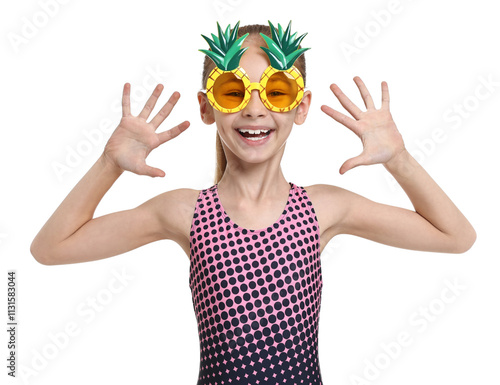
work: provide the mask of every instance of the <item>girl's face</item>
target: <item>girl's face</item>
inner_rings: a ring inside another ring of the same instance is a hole
[[[309,108],[311,97],[310,91],[305,91],[302,102],[297,108],[287,112],[274,112],[267,109],[262,102],[257,90],[253,90],[249,102],[243,110],[233,113],[224,113],[213,109],[204,93],[200,92],[198,96],[202,120],[207,124],[211,124],[215,121],[219,135],[223,144],[228,161],[234,156],[242,160],[252,163],[259,163],[279,153],[283,154],[284,146],[294,123],[299,125],[304,122]],[[240,64],[248,75],[251,82],[259,82],[264,71],[269,65],[269,59],[260,46],[266,46],[264,41],[260,37],[248,36],[243,45],[249,47],[242,56]],[[252,129],[271,130],[267,138],[255,141],[245,139],[237,129]]]

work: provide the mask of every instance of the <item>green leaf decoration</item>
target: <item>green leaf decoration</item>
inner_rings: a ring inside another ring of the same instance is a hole
[[[268,45],[268,49],[266,53],[270,51],[273,53],[274,57],[277,57],[279,61],[282,65],[286,65],[286,57],[283,51],[278,44],[280,43],[274,41],[266,35],[262,34],[262,36],[267,44]]]
[[[283,64],[282,60],[274,55],[274,53],[269,49],[265,47],[261,47],[266,53],[267,54],[270,61],[272,67],[278,69],[284,67]]]
[[[310,48],[302,48],[298,50],[293,52],[286,56],[286,62],[289,63],[294,63],[299,56],[309,49]]]
[[[269,20],[270,29],[271,29],[272,40],[277,43],[280,47],[281,49],[281,41],[280,36],[278,32]],[[279,28],[281,29],[281,27],[279,24]]]
[[[304,48],[298,49],[301,42],[307,34],[306,33],[297,38],[296,37],[297,33],[291,34],[291,20],[289,23],[285,31],[279,23],[277,30],[272,23],[268,20],[271,31],[271,38],[261,32],[260,34],[269,47],[260,47],[267,54],[271,64],[273,67],[279,70],[286,70],[292,67],[297,58],[306,51],[311,48]]]
[[[246,48],[239,50],[231,59],[227,64],[226,67],[232,69],[238,68],[241,57],[243,54],[248,48],[247,46]]]
[[[221,28],[218,22],[217,23],[218,32],[219,36],[220,44],[220,48],[225,51],[227,50],[227,43],[225,34],[223,33]]]
[[[297,50],[301,42],[307,34],[307,33],[302,34],[299,38],[295,39],[293,43],[289,46],[290,51]]]
[[[206,54],[209,58],[213,60],[216,66],[222,70],[229,71],[238,68],[241,57],[248,47],[241,49],[243,42],[248,35],[248,33],[237,39],[237,36],[240,22],[239,21],[231,31],[230,24],[226,28],[224,32],[217,21],[218,36],[211,34],[213,40],[203,35],[201,36],[206,40],[210,47],[210,50],[206,50],[200,49],[200,51]]]
[[[221,70],[224,66],[224,57],[212,51],[210,51],[201,49],[198,51],[200,51],[206,54],[209,58],[213,60],[217,67],[221,68]]]
[[[224,56],[224,52],[220,49],[216,43],[217,42],[215,42],[211,40],[207,37],[203,35],[201,36],[206,40],[210,47],[210,49],[220,55]]]
[[[212,33],[211,35],[213,38],[213,40],[217,46],[220,46],[219,40],[217,36]]]

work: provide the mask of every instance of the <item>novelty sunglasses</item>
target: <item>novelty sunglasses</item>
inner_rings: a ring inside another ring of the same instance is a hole
[[[213,40],[203,35],[202,36],[210,45],[211,50],[200,50],[213,60],[216,66],[209,74],[204,91],[207,95],[209,102],[216,110],[226,113],[233,113],[244,109],[250,100],[252,91],[257,89],[261,100],[267,109],[277,112],[286,112],[294,109],[301,103],[304,92],[304,79],[298,68],[293,65],[296,59],[309,48],[298,48],[301,41],[306,34],[295,39],[296,33],[290,35],[291,21],[284,32],[280,24],[276,28],[269,22],[272,38],[262,33],[260,34],[269,47],[261,47],[266,53],[271,63],[263,73],[259,82],[251,82],[249,77],[245,71],[239,64],[242,55],[249,47],[241,49],[242,44],[248,33],[236,39],[239,26],[239,21],[231,31],[229,24],[224,33],[217,22],[219,36],[212,35]]]
[[[263,73],[259,82],[251,82],[249,77],[243,68],[239,67],[231,71],[222,71],[216,66],[211,72],[207,80],[205,92],[212,107],[219,111],[226,113],[233,113],[244,109],[250,100],[251,94],[253,90],[257,90],[262,102],[267,109],[277,112],[284,112],[289,111],[297,107],[302,100],[304,92],[304,83],[303,78],[299,70],[294,66],[285,71],[277,70],[270,65]]]

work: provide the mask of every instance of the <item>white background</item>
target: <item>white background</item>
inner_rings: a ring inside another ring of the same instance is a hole
[[[387,80],[391,98],[391,111],[408,149],[472,223],[478,235],[474,247],[464,254],[429,253],[398,249],[351,236],[336,236],[322,253],[323,291],[319,335],[320,363],[324,384],[447,384],[500,383],[497,367],[500,360],[498,252],[498,160],[500,80],[499,27],[493,1],[424,0],[332,2],[222,0],[165,2],[153,1],[69,1],[62,3],[30,1],[2,3],[0,13],[2,31],[0,71],[2,122],[0,157],[2,183],[0,209],[1,296],[6,303],[7,270],[16,269],[18,280],[18,375],[27,374],[10,382],[28,384],[196,384],[199,366],[197,326],[188,283],[189,259],[174,241],[158,241],[113,258],[81,264],[49,266],[38,264],[28,250],[32,239],[61,202],[99,157],[111,132],[100,129],[109,120],[113,130],[121,117],[120,103],[123,84],[130,81],[136,102],[131,113],[138,114],[157,82],[149,74],[155,70],[166,87],[153,115],[175,90],[183,95],[175,109],[159,130],[165,130],[187,119],[192,123],[186,132],[152,152],[146,162],[165,171],[167,177],[154,179],[125,172],[104,197],[94,216],[132,208],[160,193],[182,187],[201,189],[212,185],[215,160],[215,125],[207,126],[200,121],[195,93],[200,89],[203,54],[196,50],[208,47],[200,35],[216,32],[216,20],[224,25],[293,21],[293,31],[309,33],[301,45],[313,48],[306,53],[308,86],[313,94],[311,110],[305,125],[294,127],[282,163],[286,179],[302,186],[317,183],[338,185],[380,202],[412,209],[411,203],[382,165],[362,166],[341,175],[337,172],[344,161],[361,153],[362,145],[357,135],[319,111],[323,103],[348,114],[328,88],[333,81],[360,107],[365,108],[352,77],[360,75],[380,108],[380,83]],[[407,332],[412,342],[386,361],[382,345],[397,342],[399,333]],[[114,272],[130,276],[119,292],[106,297]],[[448,283],[457,281],[461,286],[446,304],[440,298]],[[72,151],[83,153],[61,175],[54,167],[66,164]],[[106,302],[90,319],[89,297]],[[1,357],[7,357],[7,332],[1,332]],[[61,333],[73,324],[79,333],[64,340]],[[2,359],[1,382],[6,378],[6,360]],[[455,105],[468,112],[466,117],[452,111]],[[379,369],[367,378],[369,362]],[[432,323],[419,314],[428,307]],[[348,56],[342,48],[348,46],[357,50]],[[94,143],[90,144],[85,133],[94,132]],[[490,79],[491,91],[480,87]],[[59,335],[59,348],[50,338]]]

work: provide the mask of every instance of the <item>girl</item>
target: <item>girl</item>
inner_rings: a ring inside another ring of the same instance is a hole
[[[123,92],[121,121],[109,139],[101,156],[55,211],[32,242],[31,252],[37,261],[46,265],[79,263],[111,257],[161,239],[172,239],[180,245],[190,260],[189,280],[200,340],[200,368],[198,384],[322,384],[317,341],[322,285],[320,255],[327,243],[337,234],[350,234],[400,248],[435,252],[464,253],[477,239],[473,227],[448,197],[407,151],[390,113],[388,84],[382,81],[382,105],[378,110],[360,77],[354,77],[367,110],[360,109],[333,83],[330,89],[353,118],[324,105],[322,111],[355,133],[363,142],[362,154],[343,162],[340,174],[360,165],[383,164],[403,188],[416,211],[377,203],[340,187],[322,184],[302,187],[286,180],[280,166],[286,142],[294,124],[304,124],[311,102],[311,92],[303,89],[306,75],[304,51],[294,33],[270,26],[258,25],[222,30],[211,40],[204,36],[212,49],[206,53],[202,83],[207,89],[198,93],[202,122],[217,125],[217,167],[214,185],[201,191],[187,188],[165,192],[132,209],[93,218],[94,211],[105,193],[125,170],[141,175],[164,177],[165,172],[144,163],[151,150],[176,137],[190,126],[186,121],[164,132],[156,132],[181,97],[176,91],[151,121],[147,121],[163,89],[159,83],[137,117],[130,112],[130,84],[126,82]]]

